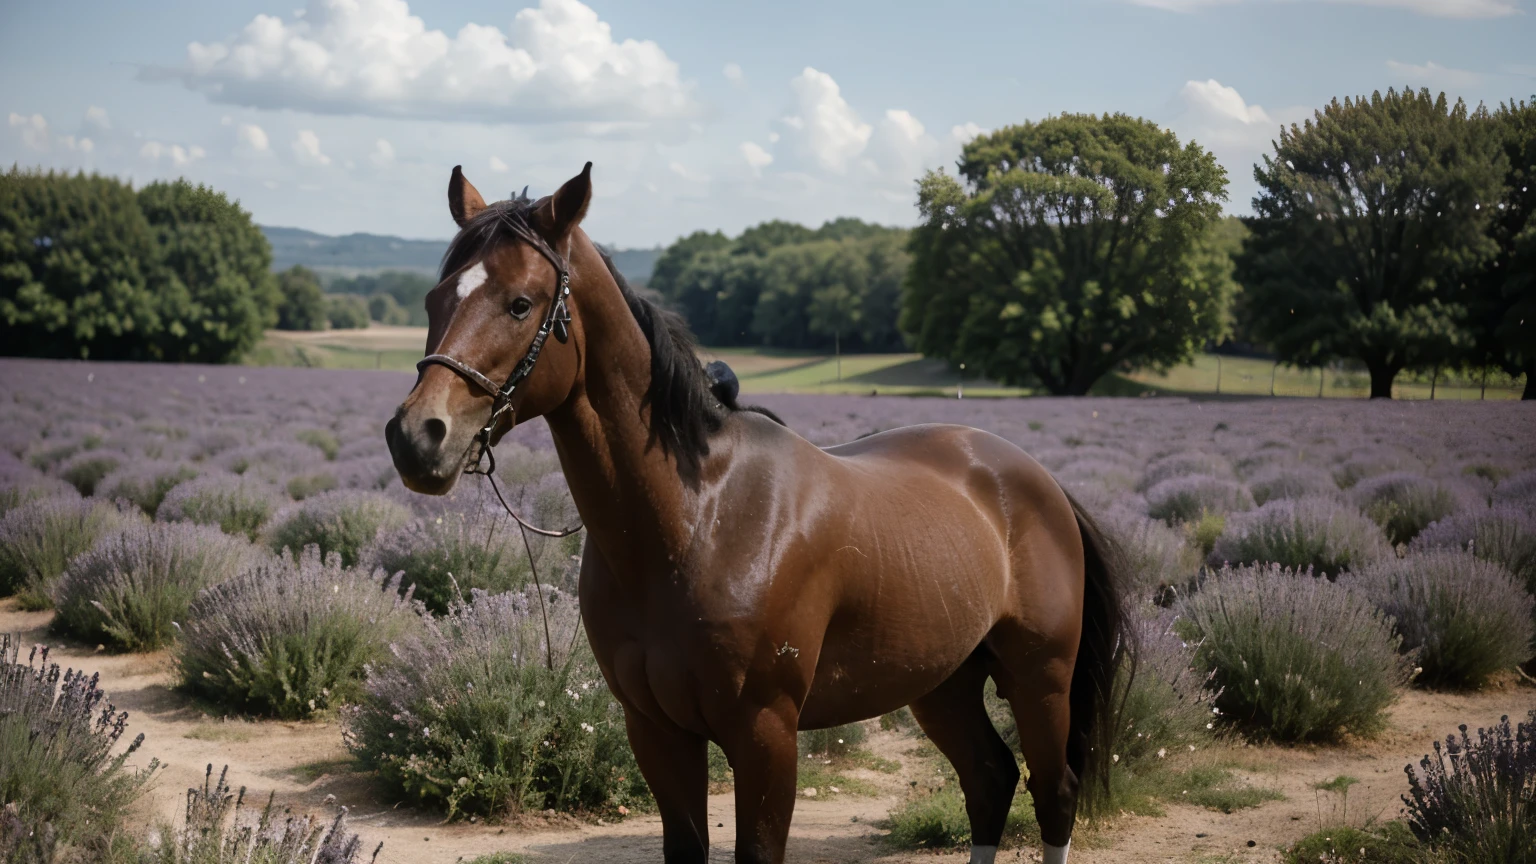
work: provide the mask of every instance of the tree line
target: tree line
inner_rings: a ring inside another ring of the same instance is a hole
[[[1409,88],[1329,103],[1306,122],[1284,128],[1253,173],[1260,186],[1251,217],[1223,218],[1229,178],[1211,153],[1150,121],[1122,114],[1062,115],[999,129],[966,143],[954,172],[930,171],[917,181],[918,225],[910,231],[841,218],[816,228],[772,220],[732,236],[698,231],[670,245],[656,263],[648,288],[684,315],[703,344],[842,351],[916,350],[1007,384],[1081,395],[1110,372],[1173,367],[1214,346],[1241,342],[1303,369],[1353,361],[1369,371],[1372,396],[1389,396],[1396,376],[1495,369],[1526,378],[1526,398],[1536,398],[1536,192],[1536,99],[1477,108]],[[180,181],[138,189],[110,178],[12,170],[0,185],[0,333],[7,353],[39,356],[222,362],[240,357],[267,327],[314,329],[385,323],[424,325],[429,276],[395,272],[336,280],[327,289],[302,266],[271,275],[269,247],[244,210],[214,190]]]

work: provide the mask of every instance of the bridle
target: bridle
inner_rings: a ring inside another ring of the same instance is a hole
[[[506,502],[496,483],[496,465],[490,438],[503,415],[510,413],[515,428],[517,411],[511,400],[518,386],[532,374],[543,347],[551,334],[563,345],[569,340],[571,318],[567,302],[570,292],[569,262],[520,219],[503,217],[507,226],[521,239],[533,247],[549,260],[556,270],[557,282],[554,298],[526,353],[500,388],[486,375],[451,355],[439,353],[426,356],[417,365],[419,374],[431,365],[445,366],[488,393],[494,399],[489,419],[473,439],[481,445],[473,463],[463,473],[485,475],[505,510],[526,530],[548,537],[566,537],[583,528],[580,520],[575,526],[559,531],[539,528],[527,523]],[[482,458],[489,464],[481,469]]]

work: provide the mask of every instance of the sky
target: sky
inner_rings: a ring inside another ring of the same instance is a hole
[[[490,201],[523,189],[545,195],[593,161],[594,194],[585,228],[597,241],[623,247],[663,245],[696,230],[738,231],[771,218],[816,225],[842,215],[901,226],[916,222],[916,181],[927,169],[952,168],[964,142],[979,133],[1061,113],[1122,112],[1147,118],[1213,151],[1230,173],[1228,212],[1251,212],[1253,166],[1285,125],[1303,121],[1330,100],[1408,85],[1492,106],[1536,93],[1536,0],[1062,0],[1055,2],[848,0],[753,2],[706,0],[309,0],[51,0],[0,4],[0,163],[106,173],[141,183],[179,176],[226,191],[263,223],[340,234],[360,231],[427,239],[452,236],[444,191],[456,164]]]

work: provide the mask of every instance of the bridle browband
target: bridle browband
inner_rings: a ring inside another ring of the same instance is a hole
[[[560,531],[544,529],[528,524],[507,504],[496,483],[495,472],[496,466],[491,441],[492,434],[504,414],[511,413],[514,428],[516,424],[516,409],[512,402],[516,388],[532,374],[543,347],[551,334],[563,345],[569,339],[571,319],[567,302],[570,292],[569,262],[522,220],[510,217],[503,209],[501,217],[507,228],[542,254],[556,269],[557,283],[553,300],[526,353],[500,388],[487,376],[457,358],[441,353],[428,355],[417,363],[419,374],[431,365],[440,365],[450,369],[488,393],[494,400],[489,418],[473,440],[481,444],[474,463],[463,471],[467,474],[482,474],[489,478],[492,487],[505,510],[526,530],[548,537],[566,537],[581,529],[582,523]],[[488,461],[487,467],[481,468],[482,458]]]

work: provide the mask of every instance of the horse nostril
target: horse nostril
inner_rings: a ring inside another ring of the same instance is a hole
[[[446,438],[448,431],[448,426],[442,419],[434,417],[424,421],[422,428],[424,433],[433,445],[438,445]]]

